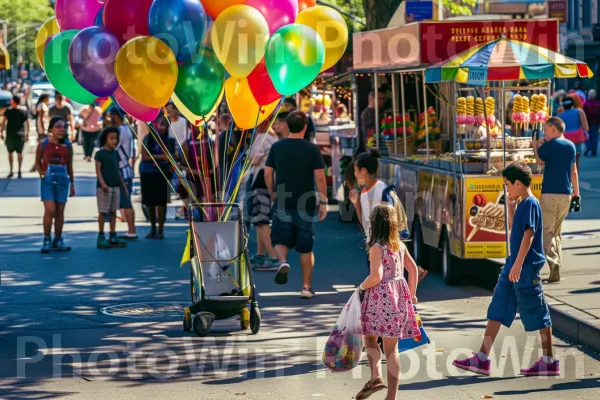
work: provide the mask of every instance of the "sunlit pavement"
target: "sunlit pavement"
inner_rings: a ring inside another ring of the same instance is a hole
[[[333,375],[319,364],[323,344],[341,309],[355,287],[367,274],[357,226],[340,223],[335,213],[317,227],[315,285],[318,297],[312,300],[299,300],[301,282],[297,256],[293,256],[290,282],[284,287],[273,284],[273,273],[255,274],[264,323],[258,336],[239,329],[239,321],[216,322],[210,337],[202,339],[182,330],[180,308],[189,303],[189,269],[179,267],[185,239],[186,223],[171,223],[162,242],[140,240],[123,249],[96,250],[95,185],[91,164],[82,162],[78,152],[76,167],[78,196],[68,202],[65,236],[74,249],[71,253],[40,255],[42,209],[38,196],[38,181],[34,174],[25,174],[24,180],[0,181],[0,265],[2,272],[0,303],[0,398],[17,399],[40,398],[124,399],[151,398],[246,399],[302,399],[309,398],[352,399],[369,377],[365,362],[351,373]],[[558,378],[518,378],[518,368],[531,365],[538,357],[539,340],[535,334],[526,334],[517,320],[512,330],[503,330],[498,340],[492,378],[482,378],[460,372],[450,365],[454,358],[467,356],[479,347],[490,291],[476,286],[446,287],[432,272],[419,288],[420,310],[433,344],[402,355],[401,399],[478,399],[487,394],[495,398],[544,399],[555,394],[563,398],[596,399],[600,380],[600,356],[556,337],[556,351],[562,362],[563,376]],[[482,279],[488,266],[481,264],[481,270],[471,276],[471,281]],[[138,211],[140,236],[148,229]],[[134,314],[122,316],[131,304],[150,303],[129,308]],[[0,176],[6,175],[5,161],[0,161]],[[0,152],[0,160],[6,160],[4,147]],[[30,154],[24,164],[30,166],[32,158]],[[383,393],[371,398],[384,399]]]

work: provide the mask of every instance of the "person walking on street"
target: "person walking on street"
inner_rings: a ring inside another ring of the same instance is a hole
[[[79,116],[83,119],[82,128],[84,156],[84,160],[91,162],[96,139],[99,133],[101,127],[100,122],[102,114],[102,110],[94,104],[90,104],[87,108],[82,109]]]
[[[137,240],[138,238],[135,222],[135,214],[131,198],[133,189],[134,167],[136,160],[136,155],[137,145],[130,126],[124,122],[120,112],[115,106],[110,111],[112,123],[119,128],[119,144],[117,148],[117,153],[119,157],[119,168],[127,189],[120,192],[120,201],[121,215],[125,220],[128,225],[128,232],[121,237],[126,240]]]
[[[7,177],[9,179],[14,176],[13,170],[14,166],[14,153],[17,153],[18,169],[18,179],[22,178],[21,168],[22,168],[23,157],[22,153],[25,145],[29,138],[29,120],[26,111],[19,108],[20,102],[20,96],[14,96],[11,102],[11,108],[7,109],[4,114],[4,118],[0,127],[0,139],[4,140],[5,136],[5,128],[6,130],[6,142],[10,171]]]
[[[46,139],[48,131],[48,127],[50,119],[48,106],[50,102],[50,96],[46,93],[42,93],[39,98],[35,108],[36,113],[35,117],[36,121],[36,129],[38,137],[38,143],[40,143]],[[34,163],[29,172],[36,172],[35,159]]]
[[[36,152],[36,167],[41,179],[41,198],[45,210],[43,219],[44,239],[41,253],[48,253],[52,250],[59,251],[70,251],[71,247],[66,245],[62,236],[64,223],[64,212],[68,197],[75,196],[73,165],[73,152],[72,145],[65,137],[67,121],[61,118],[55,117],[49,122],[49,137],[38,145]],[[55,239],[51,241],[51,233],[53,221],[55,228]]]
[[[97,248],[102,249],[113,247],[124,247],[128,244],[117,237],[116,230],[116,213],[119,208],[120,194],[120,190],[127,190],[125,183],[119,171],[118,160],[118,156],[116,150],[119,140],[119,130],[115,127],[109,127],[104,130],[101,135],[99,140],[101,148],[95,155],[97,182],[97,190],[96,194],[99,214],[98,220],[99,224],[99,233],[97,241]],[[105,235],[104,230],[106,218],[109,215],[110,227],[110,233],[108,241]]]
[[[589,128],[585,112],[580,108],[576,107],[574,100],[577,95],[571,94],[563,102],[564,111],[557,116],[563,121],[565,126],[564,137],[569,140],[575,145],[576,153],[576,164],[578,171],[580,157],[583,152],[583,146],[588,140],[586,132],[589,131]]]
[[[65,138],[70,141],[70,133],[75,133],[75,125],[73,112],[73,108],[69,103],[65,102],[62,94],[56,91],[55,96],[55,103],[49,109],[49,117],[52,118],[58,117],[63,119],[68,122],[65,133]]]
[[[169,136],[169,123],[163,115],[159,115],[154,122],[158,135],[155,133],[150,133],[144,138],[143,145],[141,149],[142,159],[140,166],[140,175],[142,198],[142,204],[147,206],[151,229],[145,239],[164,239],[164,226],[166,219],[166,214],[169,192],[169,181],[171,174],[171,166],[169,162],[169,154],[174,156],[176,149],[176,144],[175,139]],[[169,153],[165,153],[165,148]]]
[[[313,252],[314,238],[314,220],[317,215],[320,222],[327,217],[327,185],[324,171],[325,165],[322,154],[316,145],[304,139],[307,127],[308,119],[305,113],[295,110],[288,117],[287,121],[290,132],[289,137],[274,144],[268,155],[265,168],[265,182],[274,205],[271,239],[280,263],[275,280],[276,284],[287,284],[290,268],[288,261],[288,249],[295,249],[300,255],[303,279],[301,298],[312,298],[316,295],[312,288],[312,277],[315,261]],[[315,196],[315,183],[319,194]]]
[[[312,118],[308,115],[307,131],[306,131],[304,139],[313,142],[316,140],[316,127]],[[296,100],[292,97],[288,97],[284,99],[282,106],[283,111],[290,113],[297,110],[297,104]]]
[[[591,155],[595,157],[597,154],[599,137],[600,121],[600,100],[597,99],[597,92],[593,89],[588,92],[588,100],[583,107],[589,126],[589,139],[587,142],[585,155],[587,156]]]
[[[550,270],[549,283],[555,283],[560,281],[560,270],[562,262],[561,233],[562,225],[570,210],[572,198],[580,197],[578,171],[576,164],[576,152],[575,145],[564,137],[565,125],[561,118],[551,117],[546,122],[544,127],[545,143],[541,144],[539,140],[534,142],[534,150],[538,163],[545,166],[542,187],[541,205],[543,213],[543,239],[545,254]]]

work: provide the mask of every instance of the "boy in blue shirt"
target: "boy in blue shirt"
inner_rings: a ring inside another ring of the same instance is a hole
[[[532,376],[560,376],[559,362],[553,358],[551,319],[548,306],[544,297],[540,272],[546,261],[543,248],[543,226],[541,206],[531,191],[532,170],[523,162],[514,162],[503,171],[504,182],[508,196],[508,212],[507,219],[510,232],[510,252],[506,264],[501,273],[488,310],[488,321],[484,338],[479,352],[464,360],[454,360],[453,365],[461,369],[489,376],[491,369],[491,363],[488,357],[502,325],[510,328],[518,310],[526,332],[539,331],[544,355],[530,368],[521,370],[521,375]]]

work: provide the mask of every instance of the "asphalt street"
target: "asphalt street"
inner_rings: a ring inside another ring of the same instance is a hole
[[[185,240],[186,223],[171,222],[163,242],[140,240],[123,249],[96,250],[94,179],[87,164],[77,160],[77,196],[67,204],[65,237],[73,248],[71,253],[40,255],[42,207],[38,198],[38,182],[33,174],[25,174],[24,180],[0,181],[0,263],[2,280],[0,290],[0,399],[68,398],[81,399],[197,398],[202,399],[352,399],[369,377],[366,362],[348,374],[327,373],[320,363],[323,345],[344,304],[367,273],[358,227],[341,223],[333,211],[325,222],[317,226],[315,289],[319,295],[313,300],[299,300],[301,281],[297,255],[291,258],[292,272],[287,286],[275,286],[272,273],[255,274],[263,320],[261,331],[256,336],[239,329],[239,320],[216,322],[210,337],[203,339],[182,330],[182,308],[190,303],[189,270],[179,266]],[[556,352],[562,363],[563,376],[555,378],[527,378],[517,376],[519,368],[529,366],[540,356],[538,335],[525,333],[518,320],[511,330],[502,330],[495,351],[492,377],[484,378],[461,372],[450,365],[453,359],[467,356],[479,347],[491,291],[471,284],[453,288],[445,286],[436,274],[429,274],[419,289],[419,310],[433,343],[402,355],[401,399],[477,399],[487,396],[505,399],[545,399],[551,396],[573,399],[597,399],[600,382],[600,356],[559,336],[555,338]],[[149,229],[138,212],[140,234]],[[481,277],[488,267],[481,262]],[[470,280],[477,283],[477,273]]]

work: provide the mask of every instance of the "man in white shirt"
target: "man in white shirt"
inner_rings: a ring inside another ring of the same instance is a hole
[[[111,119],[114,125],[119,127],[119,144],[116,150],[119,158],[119,168],[128,192],[126,196],[125,191],[121,191],[120,205],[121,209],[121,215],[128,224],[128,232],[122,238],[128,240],[137,240],[138,237],[135,225],[135,214],[131,200],[133,188],[134,170],[133,168],[135,164],[137,149],[137,142],[129,125],[124,122],[120,111],[115,107],[110,110]]]
[[[179,111],[173,103],[169,103],[166,107],[169,116],[170,122],[169,136],[175,139],[180,148],[189,138],[190,131],[189,128],[189,124],[187,120],[181,117]]]

